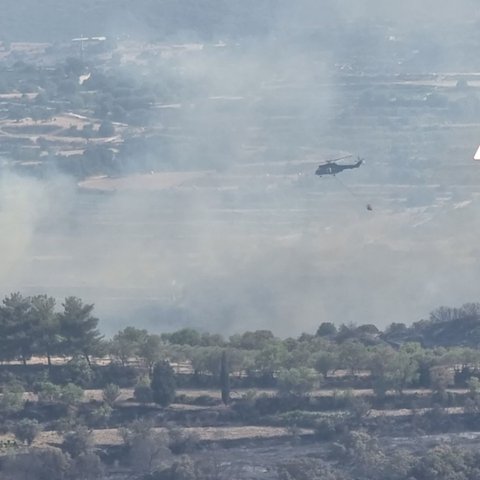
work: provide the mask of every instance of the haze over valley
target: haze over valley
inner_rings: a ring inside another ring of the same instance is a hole
[[[146,15],[146,6],[139,4],[135,22],[126,21],[135,9],[116,9],[100,2],[96,8],[103,12],[92,24],[84,20],[60,22],[48,30],[27,14],[24,30],[5,25],[0,58],[0,146],[3,162],[0,197],[2,270],[0,284],[2,291],[43,292],[58,298],[74,294],[94,304],[107,335],[130,323],[158,332],[188,326],[229,334],[244,329],[266,328],[286,337],[315,329],[319,322],[386,324],[418,321],[439,305],[459,305],[477,298],[479,171],[472,159],[479,138],[478,106],[477,9],[466,0],[453,9],[435,6],[435,15],[426,20],[427,7],[386,7],[380,2],[366,2],[362,11],[355,2],[304,2],[294,4],[267,2],[221,9],[195,7],[188,1],[181,16],[171,4],[158,29]],[[349,154],[367,159],[363,167],[332,177],[315,177],[314,172],[320,162]],[[7,2],[10,15],[19,16],[14,2]],[[50,3],[40,18],[48,23]]]
[[[0,480],[479,480],[480,476],[480,56],[480,8],[478,1],[286,0],[0,0],[0,460]]]

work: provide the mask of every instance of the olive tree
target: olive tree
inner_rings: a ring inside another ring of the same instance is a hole
[[[287,369],[280,369],[277,376],[277,382],[279,393],[286,395],[297,395],[301,396],[305,395],[318,385],[319,381],[319,376],[313,369],[305,367],[299,367],[301,368]]]
[[[13,432],[15,436],[20,442],[25,443],[30,446],[41,431],[41,427],[38,421],[34,419],[23,418],[19,421],[15,423],[13,428]]]

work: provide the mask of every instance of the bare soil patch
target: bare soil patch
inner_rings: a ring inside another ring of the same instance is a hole
[[[151,191],[179,187],[193,181],[207,176],[210,172],[153,172],[149,174],[139,174],[122,177],[109,177],[105,176],[99,177],[93,177],[78,183],[79,187],[88,190],[110,191],[125,190],[147,190]]]

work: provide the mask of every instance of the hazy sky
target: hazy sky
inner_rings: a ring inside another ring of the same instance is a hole
[[[390,157],[375,157],[375,139],[386,130],[368,132],[368,138],[332,136],[331,123],[342,100],[333,66],[343,35],[341,29],[332,41],[308,44],[296,34],[333,23],[346,26],[350,21],[367,30],[379,17],[406,35],[415,35],[425,22],[437,24],[439,28],[459,28],[477,18],[477,9],[471,0],[457,3],[354,1],[320,2],[314,0],[283,4],[271,13],[269,34],[260,39],[245,37],[235,46],[179,55],[168,63],[191,84],[201,87],[181,110],[176,125],[188,132],[191,141],[177,144],[171,151],[180,164],[193,168],[217,166],[228,167],[223,176],[216,174],[172,192],[148,193],[134,192],[98,195],[79,194],[72,180],[61,176],[45,182],[4,174],[0,186],[0,260],[0,286],[5,295],[17,289],[26,293],[47,293],[59,299],[74,294],[95,305],[103,329],[110,334],[128,324],[146,327],[155,332],[189,326],[226,333],[268,327],[281,336],[315,330],[322,321],[374,323],[382,327],[392,322],[414,322],[442,304],[454,306],[478,299],[478,200],[469,189],[459,198],[471,203],[460,204],[454,199],[440,206],[438,199],[453,179],[443,176],[443,190],[418,166],[416,184],[406,194],[413,199],[429,195],[432,205],[421,208],[415,202],[401,206],[406,190],[382,180],[394,165]],[[372,155],[366,165],[339,177],[351,191],[332,179],[314,178],[315,162],[335,152]],[[305,159],[314,160],[300,181],[263,175],[251,175],[251,170],[227,169],[250,162],[274,162],[280,160],[290,162]],[[441,34],[435,39],[448,67],[452,47],[441,43]],[[160,60],[141,72],[156,76],[166,65]],[[168,123],[159,115],[159,122],[169,129]],[[364,207],[371,202],[373,213]]]

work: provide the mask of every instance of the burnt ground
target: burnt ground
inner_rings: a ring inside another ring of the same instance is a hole
[[[224,478],[234,478],[240,480],[268,480],[277,478],[278,467],[282,464],[303,458],[314,458],[324,462],[326,466],[336,464],[328,460],[331,443],[314,441],[312,437],[306,436],[301,439],[291,440],[255,440],[238,443],[230,443],[221,447],[217,445],[212,445],[207,449],[192,455],[196,459],[202,460],[207,455],[215,460]],[[458,433],[431,435],[420,435],[412,437],[380,437],[379,443],[385,451],[390,452],[398,451],[399,448],[415,453],[419,453],[440,444],[451,443],[459,447],[474,447],[480,445],[480,432],[464,432]]]

